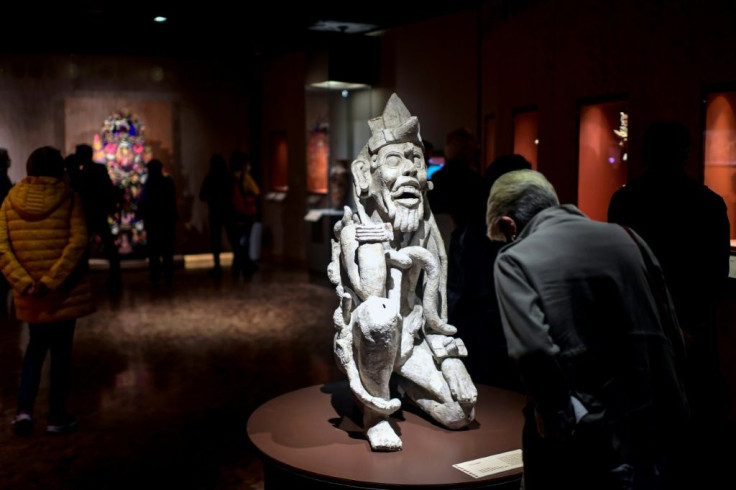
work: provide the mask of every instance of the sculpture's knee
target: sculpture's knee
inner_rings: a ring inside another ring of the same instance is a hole
[[[376,347],[396,347],[401,317],[395,304],[386,298],[371,296],[357,307],[354,313],[354,317],[356,321],[354,328],[354,335],[358,335]]]
[[[371,395],[387,399],[389,395],[389,381],[393,370],[400,339],[400,316],[396,306],[385,298],[372,296],[356,308],[353,317],[353,334],[355,354],[361,380],[365,388]]]

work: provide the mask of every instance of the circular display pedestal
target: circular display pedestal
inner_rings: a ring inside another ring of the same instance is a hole
[[[435,423],[420,410],[406,407],[392,416],[391,420],[402,440],[404,450],[397,452],[373,452],[362,431],[360,415],[346,381],[296,390],[277,397],[261,405],[248,419],[247,430],[250,439],[264,457],[265,486],[267,490],[278,488],[322,489],[327,488],[353,488],[374,489],[404,487],[518,489],[522,472],[520,468],[475,479],[451,465],[521,448],[524,397],[517,393],[478,384],[478,398],[474,421],[468,428],[456,431],[446,429]]]

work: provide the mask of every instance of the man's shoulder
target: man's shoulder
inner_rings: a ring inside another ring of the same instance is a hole
[[[627,183],[614,192],[611,199],[613,201],[626,201],[639,198],[640,196],[648,194],[649,183],[641,178],[637,178]]]
[[[706,204],[715,208],[721,208],[726,209],[726,205],[725,201],[722,196],[717,193],[711,189],[706,185],[702,185],[701,193]]]

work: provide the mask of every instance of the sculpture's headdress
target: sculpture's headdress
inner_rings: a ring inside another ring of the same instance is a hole
[[[420,135],[418,118],[411,115],[406,107],[399,97],[394,92],[387,103],[382,116],[371,119],[368,122],[372,135],[368,142],[368,147],[371,154],[375,154],[380,148],[389,144],[411,142],[423,148],[422,140]]]

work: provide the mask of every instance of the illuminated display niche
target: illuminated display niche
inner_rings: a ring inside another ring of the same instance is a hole
[[[736,92],[723,92],[709,95],[706,99],[706,110],[704,140],[704,183],[723,198],[727,206],[731,230],[730,235],[732,248],[736,246],[736,106]]]
[[[580,109],[579,131],[578,208],[592,219],[606,222],[608,206],[613,193],[627,183],[628,116],[628,103],[624,101],[612,101],[603,103],[582,105]]]

